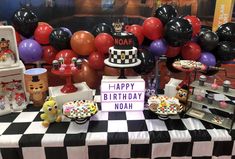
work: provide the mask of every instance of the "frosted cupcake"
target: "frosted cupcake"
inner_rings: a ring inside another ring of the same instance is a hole
[[[223,83],[223,90],[224,92],[228,92],[231,84],[231,82],[227,80],[226,79]]]
[[[204,86],[204,83],[206,80],[207,79],[205,75],[201,75],[199,78],[199,84],[200,86]]]

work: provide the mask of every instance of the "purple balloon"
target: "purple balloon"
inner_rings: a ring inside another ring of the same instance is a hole
[[[167,50],[167,46],[165,41],[162,39],[158,39],[160,40],[156,40],[152,42],[149,48],[150,52],[154,55],[157,56],[161,56],[165,54]]]
[[[202,52],[201,56],[199,60],[199,62],[200,62],[208,66],[215,66],[216,64],[216,59],[214,55],[212,53],[208,52]]]
[[[60,27],[61,29],[69,33],[69,36],[72,36],[72,33],[68,28],[64,27]]]
[[[41,60],[43,52],[42,54],[42,48],[40,44],[36,41],[31,39],[27,39],[22,41],[21,41],[18,48],[19,52],[19,55],[22,60],[27,63],[31,62],[35,62],[39,60]]]

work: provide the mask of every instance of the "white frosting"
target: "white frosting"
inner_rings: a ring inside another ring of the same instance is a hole
[[[232,83],[230,81],[226,80],[222,83],[225,85],[230,85]]]

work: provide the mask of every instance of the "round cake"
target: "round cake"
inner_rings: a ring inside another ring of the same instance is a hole
[[[121,33],[116,33],[113,35],[114,39],[114,46],[109,48],[109,58],[105,60],[105,64],[110,65],[108,66],[123,65],[127,65],[125,66],[132,65],[136,65],[140,64],[140,60],[137,59],[137,48],[133,47],[134,42],[133,41],[133,37],[134,35],[130,33],[123,32]]]

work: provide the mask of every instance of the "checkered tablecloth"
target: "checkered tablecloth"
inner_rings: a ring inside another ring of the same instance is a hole
[[[14,113],[0,117],[0,159],[16,159],[20,158],[29,159],[95,159],[122,158],[136,158],[141,159],[149,158],[164,159],[173,158],[175,159],[184,157],[184,159],[195,158],[207,159],[216,158],[225,159],[235,157],[235,148],[234,144],[235,132],[235,127],[229,135],[227,130],[221,128],[193,118],[187,117],[173,116],[169,119],[165,121],[160,120],[155,114],[147,110],[136,112],[99,112],[83,125],[79,125],[67,118],[63,118],[63,122],[51,124],[49,128],[44,128],[41,124],[40,113],[40,108],[30,106],[25,110],[18,113]]]

